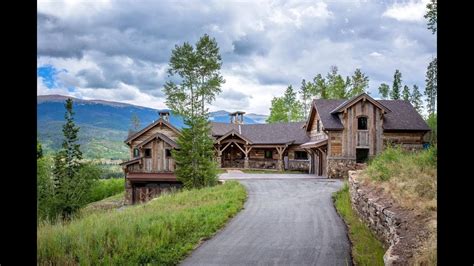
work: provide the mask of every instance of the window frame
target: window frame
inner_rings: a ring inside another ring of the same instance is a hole
[[[308,158],[308,153],[305,151],[296,151],[295,150],[294,155],[295,160],[307,160]],[[306,155],[301,157],[299,156],[297,156],[297,154],[301,154],[303,153]]]
[[[357,117],[358,122],[357,125],[357,130],[368,130],[368,117],[366,116],[361,116]],[[362,119],[365,119],[365,128],[360,128]]]
[[[152,157],[152,153],[151,148],[146,148],[144,151],[144,157],[147,158],[151,158]],[[149,151],[149,153],[147,156],[147,151]]]
[[[138,148],[134,148],[133,151],[133,158],[137,158],[140,157],[140,150]]]
[[[264,158],[267,159],[273,159],[273,151],[271,150],[265,150],[264,154]],[[270,155],[268,158],[267,153],[271,154]]]

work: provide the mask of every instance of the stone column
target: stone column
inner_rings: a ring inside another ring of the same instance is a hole
[[[247,155],[244,159],[244,169],[249,169],[249,159]]]
[[[222,157],[221,156],[217,156],[217,165],[220,169],[222,166],[222,158],[221,160]]]
[[[278,171],[284,171],[283,167],[284,165],[283,166],[283,161],[281,157],[281,155],[279,159],[278,158],[277,167]]]
[[[125,182],[125,198],[124,203],[125,205],[129,205],[133,204],[132,199],[133,188],[130,181],[126,179]]]

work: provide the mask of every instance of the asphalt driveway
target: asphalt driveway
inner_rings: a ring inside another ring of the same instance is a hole
[[[227,224],[225,228],[211,239],[205,242],[183,261],[182,265],[351,265],[350,246],[346,233],[345,225],[334,209],[330,195],[342,187],[342,181],[338,180],[318,179],[293,179],[253,180],[239,180],[248,190],[248,198],[243,210]]]

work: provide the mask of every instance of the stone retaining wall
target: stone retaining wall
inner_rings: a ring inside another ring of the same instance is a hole
[[[400,208],[395,206],[394,202],[386,198],[378,196],[381,194],[375,193],[374,189],[364,186],[357,180],[357,176],[360,171],[349,171],[349,188],[351,199],[353,209],[357,211],[359,215],[362,219],[376,235],[379,240],[383,242],[387,250],[384,256],[384,261],[385,265],[407,265],[412,254],[412,251],[406,250],[407,246],[404,240],[408,224],[404,214],[400,210]]]
[[[348,171],[353,170],[359,170],[364,168],[366,164],[362,164],[356,163],[355,159],[333,158],[328,158],[327,161],[327,174],[329,178],[347,178],[348,176]]]

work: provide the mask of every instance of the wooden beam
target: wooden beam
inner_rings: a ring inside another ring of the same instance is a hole
[[[244,154],[245,152],[237,143],[234,143]]]
[[[220,152],[222,153],[232,142],[229,142]]]

